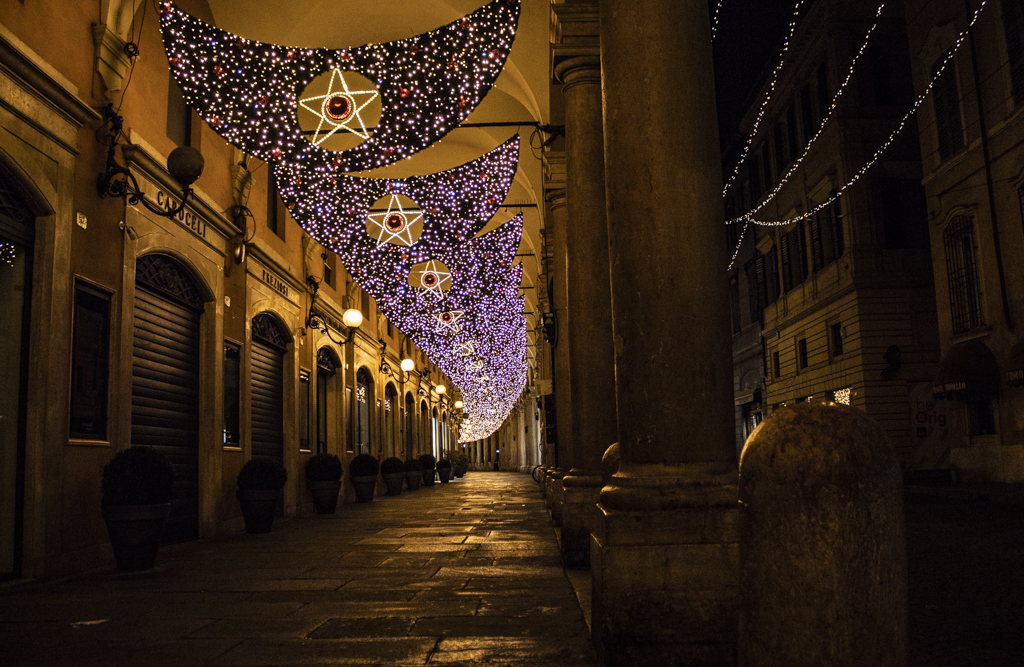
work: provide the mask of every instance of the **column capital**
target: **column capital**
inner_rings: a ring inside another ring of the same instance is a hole
[[[557,80],[561,80],[556,71],[562,61],[587,56],[599,57],[600,41],[600,14],[597,0],[578,0],[551,5],[551,12],[552,75]]]
[[[564,192],[566,181],[566,161],[564,151],[552,151],[550,150],[543,153],[542,159],[543,185],[545,191],[561,189]]]
[[[545,199],[550,204],[553,209],[564,208],[566,205],[566,190],[562,188],[560,189],[550,189],[545,191]]]
[[[600,86],[601,82],[600,67],[600,58],[598,54],[592,55],[583,55],[561,60],[554,65],[554,73],[555,79],[563,84],[563,92],[574,85],[583,84],[590,84]]]

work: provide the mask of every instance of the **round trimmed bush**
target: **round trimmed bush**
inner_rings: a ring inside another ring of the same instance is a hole
[[[376,458],[368,454],[359,454],[354,458],[350,464],[349,471],[351,477],[361,477],[376,476],[380,470],[380,465]]]
[[[423,470],[431,470],[435,468],[436,461],[435,457],[431,454],[424,454],[419,457],[419,461],[421,465]]]
[[[439,469],[444,468],[448,469],[452,468],[452,463],[449,459],[445,458],[437,462],[436,467]]]
[[[343,473],[343,467],[341,461],[336,455],[327,453],[319,453],[309,458],[305,464],[306,481],[311,482],[336,481],[340,480]]]
[[[148,447],[133,446],[118,453],[104,467],[101,484],[102,488],[102,506],[124,506],[164,504],[169,502],[175,473],[173,466],[166,456]]]
[[[404,470],[407,472],[419,472],[422,470],[422,466],[419,460],[415,458],[411,458],[404,462]]]
[[[397,474],[403,472],[403,462],[399,459],[395,457],[390,457],[381,462],[380,468],[381,474],[386,475]]]
[[[287,472],[281,463],[274,459],[263,457],[254,457],[245,463],[238,474],[237,483],[239,490],[278,490],[283,488],[287,479]]]

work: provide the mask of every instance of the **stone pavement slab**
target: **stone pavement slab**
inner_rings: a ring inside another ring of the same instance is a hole
[[[597,664],[581,611],[560,564],[558,547],[537,486],[526,474],[470,472],[465,479],[379,499],[367,504],[340,506],[337,514],[276,521],[272,533],[191,542],[162,548],[154,571],[124,575],[111,569],[59,581],[0,588],[0,664],[7,666],[167,666],[213,665],[231,667],[266,665],[456,665],[587,666]]]

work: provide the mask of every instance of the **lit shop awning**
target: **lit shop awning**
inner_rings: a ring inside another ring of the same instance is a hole
[[[1000,371],[994,355],[984,342],[973,340],[955,345],[949,349],[939,365],[937,373],[933,381],[933,396],[950,399],[965,394],[994,394],[998,392],[1000,381]]]

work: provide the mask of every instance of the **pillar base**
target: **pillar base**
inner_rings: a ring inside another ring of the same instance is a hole
[[[590,567],[590,552],[591,532],[595,530],[599,516],[598,507],[599,496],[603,483],[601,475],[597,472],[572,470],[563,480],[563,499],[561,531],[561,545],[562,559],[564,567],[582,569]]]
[[[646,474],[657,468],[667,474],[645,480],[643,476],[620,472],[602,492],[597,525],[592,537],[591,566],[593,581],[593,632],[595,644],[607,667],[642,664],[730,667],[736,664],[739,591],[739,520],[736,470],[728,473],[700,464],[676,468],[644,466]]]

